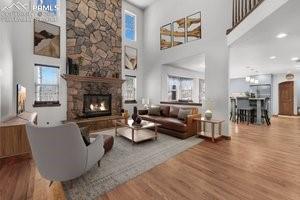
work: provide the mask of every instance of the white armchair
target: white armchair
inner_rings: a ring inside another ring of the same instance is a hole
[[[98,162],[99,163],[104,154],[103,142],[103,138],[100,134],[91,145],[86,146],[82,138],[79,127],[74,123],[70,123],[54,127],[37,127],[31,124],[27,124],[26,127],[27,133],[33,156],[40,174],[45,178],[51,181],[65,181],[73,179],[80,176],[89,170]]]

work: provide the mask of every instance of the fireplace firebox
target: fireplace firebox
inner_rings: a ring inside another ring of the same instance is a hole
[[[111,95],[93,94],[85,94],[84,97],[83,109],[83,113],[85,117],[92,117],[103,116],[107,116],[111,115],[111,99],[112,99]]]

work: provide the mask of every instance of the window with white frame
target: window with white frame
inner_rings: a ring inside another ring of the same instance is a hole
[[[124,33],[126,41],[136,41],[136,15],[128,11],[125,11],[125,18],[124,16],[125,21],[124,24],[125,22],[125,27],[124,29],[125,33]]]
[[[125,80],[125,103],[136,103],[136,95],[137,85],[136,76],[132,76],[126,75],[125,78],[126,82]]]
[[[171,101],[176,101],[180,100],[185,101],[192,101],[193,93],[193,79],[189,78],[180,77],[172,76],[168,76],[168,100]]]
[[[34,105],[37,106],[42,106],[59,105],[59,67],[46,65],[35,64],[35,98],[36,96]]]

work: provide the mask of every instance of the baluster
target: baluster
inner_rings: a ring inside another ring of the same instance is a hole
[[[249,0],[245,0],[245,5],[244,9],[245,11],[245,15],[249,14],[248,13],[247,9],[248,1]]]
[[[232,0],[233,4],[232,2],[232,27],[236,26],[235,25],[235,16],[234,12],[235,8],[235,0]]]
[[[241,19],[240,10],[240,5],[241,1],[240,3],[241,0],[238,0],[238,23],[239,23]]]
[[[247,14],[247,4],[248,0],[244,0],[244,9],[245,17]]]
[[[238,0],[235,0],[235,26],[238,22],[238,10],[237,12],[238,6]]]
[[[248,0],[248,7],[247,12],[250,12],[251,10],[251,0]]]
[[[242,0],[242,7],[241,5],[242,11],[242,19],[243,19],[245,15],[244,10],[244,0]]]

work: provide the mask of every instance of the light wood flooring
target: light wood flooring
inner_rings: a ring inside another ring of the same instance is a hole
[[[232,140],[222,140],[215,144],[207,141],[201,143],[128,182],[103,195],[102,200],[128,200],[139,199],[143,200],[150,199],[196,199],[261,199],[265,200],[274,199],[282,200],[287,199],[300,200],[300,119],[273,118],[271,127],[239,124],[231,124]],[[34,165],[33,161],[27,158],[20,158],[16,159],[0,159],[0,200],[21,199],[34,199],[38,200],[51,199],[66,199],[61,184],[56,182],[49,188],[49,182],[41,178]]]

